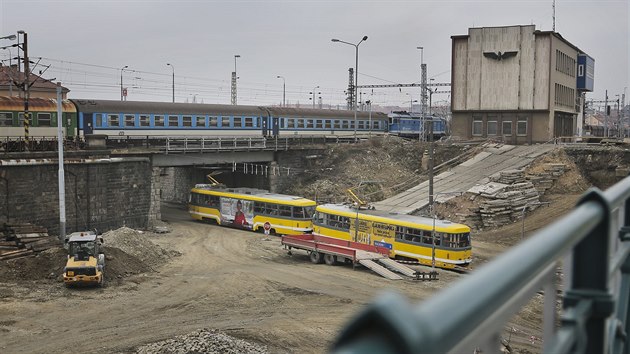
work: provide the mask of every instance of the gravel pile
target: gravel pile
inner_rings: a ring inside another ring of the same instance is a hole
[[[138,259],[143,264],[153,270],[167,262],[171,257],[176,255],[176,252],[170,252],[162,248],[151,241],[149,236],[142,231],[135,230],[127,227],[123,227],[118,229],[106,232],[102,235],[104,240],[104,247],[117,248],[130,255]]]
[[[216,330],[202,329],[186,335],[178,336],[172,339],[146,345],[137,349],[136,353],[141,354],[190,354],[194,353],[239,354],[243,353],[250,354],[268,353],[266,346],[255,344],[227,335]]]

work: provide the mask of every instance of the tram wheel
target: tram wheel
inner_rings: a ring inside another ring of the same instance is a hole
[[[316,252],[317,251],[312,251],[310,254],[310,259],[312,263],[319,264],[323,263],[324,258],[322,253]]]
[[[335,256],[331,254],[325,254],[324,257],[324,261],[327,265],[331,265],[333,266],[337,264],[337,261],[336,256]]]

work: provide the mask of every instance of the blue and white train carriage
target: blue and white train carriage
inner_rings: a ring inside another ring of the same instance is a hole
[[[427,123],[433,121],[433,135],[434,139],[438,139],[447,135],[447,127],[446,120],[442,118],[434,116],[427,116],[423,118],[420,113],[401,111],[394,111],[388,115],[389,119],[389,130],[390,134],[412,138],[418,138],[420,134],[424,134],[426,139],[428,137],[430,128]]]
[[[85,134],[102,134],[110,136],[122,135],[129,136],[230,136],[327,135],[353,135],[356,128],[353,111],[231,105],[183,103],[143,102],[132,101],[88,100],[74,99],[77,109],[79,128]],[[356,131],[360,133],[385,133],[388,129],[388,119],[385,114],[376,112],[357,112]]]

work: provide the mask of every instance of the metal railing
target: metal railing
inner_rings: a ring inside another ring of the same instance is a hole
[[[378,298],[345,328],[333,348],[334,353],[471,353],[475,352],[498,353],[501,346],[501,332],[508,321],[542,288],[544,292],[543,319],[543,353],[630,353],[630,346],[626,342],[630,328],[628,324],[630,283],[630,176],[604,192],[594,189],[586,193],[573,211],[530,238],[431,298],[415,306],[408,303],[400,294],[388,293]],[[556,325],[556,271],[561,259],[565,276],[563,308],[559,326]]]

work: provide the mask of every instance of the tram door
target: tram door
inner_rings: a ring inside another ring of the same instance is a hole
[[[272,117],[272,124],[273,136],[278,136],[279,134],[279,117]]]
[[[84,113],[83,116],[82,123],[82,127],[84,135],[92,134],[93,132],[93,118],[92,120],[93,114],[91,113]]]

